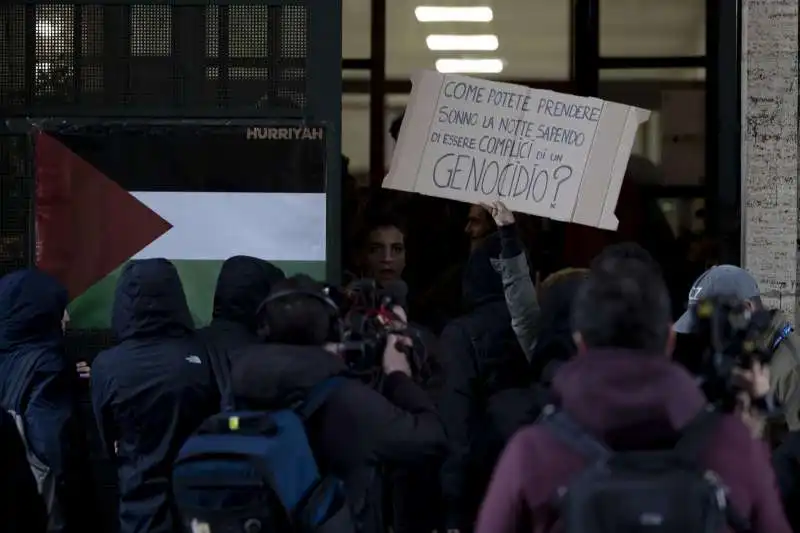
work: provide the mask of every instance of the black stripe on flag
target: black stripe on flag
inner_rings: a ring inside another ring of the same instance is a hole
[[[105,124],[62,126],[55,130],[45,129],[46,132],[128,191],[165,191],[279,193],[322,193],[325,189],[325,130],[322,126],[274,125],[264,126],[187,124]]]

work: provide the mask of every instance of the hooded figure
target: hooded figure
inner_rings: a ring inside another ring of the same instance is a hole
[[[494,233],[472,252],[465,267],[463,281],[463,297],[470,312],[450,322],[442,333],[440,345],[443,353],[444,385],[440,403],[440,411],[447,428],[451,448],[442,470],[442,486],[445,509],[445,528],[469,531],[493,466],[494,456],[499,453],[491,427],[506,427],[506,422],[490,420],[489,407],[493,396],[506,390],[527,388],[530,384],[530,368],[513,331],[509,312],[506,305],[501,278],[492,264],[501,256],[501,244],[499,235]],[[491,408],[491,413],[501,413],[502,409]]]
[[[68,531],[82,529],[73,519],[74,509],[80,509],[78,501],[69,500],[83,488],[76,485],[81,475],[87,476],[78,462],[86,451],[81,442],[83,435],[77,422],[77,377],[64,355],[62,321],[68,300],[67,291],[53,278],[39,270],[25,270],[11,273],[0,280],[0,403],[3,409],[16,414],[24,432],[24,439],[29,451],[29,459],[49,469],[49,480],[41,490],[46,490],[50,514],[49,531]],[[46,478],[40,474],[40,482]]]
[[[170,467],[181,445],[205,418],[217,410],[219,401],[208,357],[194,338],[191,318],[178,274],[174,266],[165,259],[132,260],[125,267],[117,284],[112,314],[112,328],[119,341],[118,345],[99,354],[92,367],[91,385],[93,409],[103,445],[116,464],[120,497],[119,521],[120,533],[171,532],[179,530],[179,523],[171,508]]]
[[[204,344],[214,370],[220,392],[226,391],[230,380],[230,355],[234,350],[259,341],[256,333],[258,328],[256,313],[260,304],[264,301],[275,283],[286,278],[284,272],[269,262],[249,256],[234,256],[224,262],[219,273],[214,297],[213,318],[211,324],[197,332],[199,340]]]

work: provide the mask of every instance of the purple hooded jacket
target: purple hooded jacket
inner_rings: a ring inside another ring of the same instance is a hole
[[[658,443],[676,439],[680,428],[690,421],[705,404],[704,396],[690,375],[682,368],[665,357],[650,356],[623,350],[594,350],[578,356],[562,367],[555,376],[554,389],[564,411],[583,427],[615,449],[647,449]],[[587,465],[582,456],[566,447],[545,428],[534,425],[520,430],[510,441],[497,465],[478,517],[476,533],[558,532],[562,530],[558,515],[551,503],[558,487],[564,485]],[[724,416],[711,436],[702,460],[706,467],[716,472],[728,487],[732,504],[739,514],[750,521],[753,533],[791,533],[781,503],[767,448],[752,438],[744,424],[734,416]]]

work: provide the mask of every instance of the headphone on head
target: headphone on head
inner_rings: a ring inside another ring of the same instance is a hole
[[[320,292],[306,289],[293,289],[281,290],[271,294],[261,302],[256,312],[258,324],[258,336],[263,340],[268,340],[271,332],[269,323],[265,314],[266,308],[268,304],[291,296],[303,296],[311,298],[322,303],[328,314],[328,318],[329,326],[327,336],[327,341],[338,343],[344,341],[344,324],[340,316],[339,306],[328,296],[327,288]]]

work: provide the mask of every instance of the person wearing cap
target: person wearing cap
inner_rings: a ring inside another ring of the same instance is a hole
[[[773,354],[769,367],[771,390],[783,408],[786,422],[790,432],[800,430],[800,358],[797,354],[798,343],[793,327],[784,314],[779,311],[774,313],[770,326],[758,340],[758,348],[764,352]],[[694,283],[689,292],[687,309],[674,325],[674,330],[680,334],[691,334],[697,332],[697,326],[694,307],[700,299],[726,297],[744,301],[752,310],[762,308],[761,293],[757,283],[750,273],[739,267],[731,265],[719,265],[711,268],[702,274]]]

